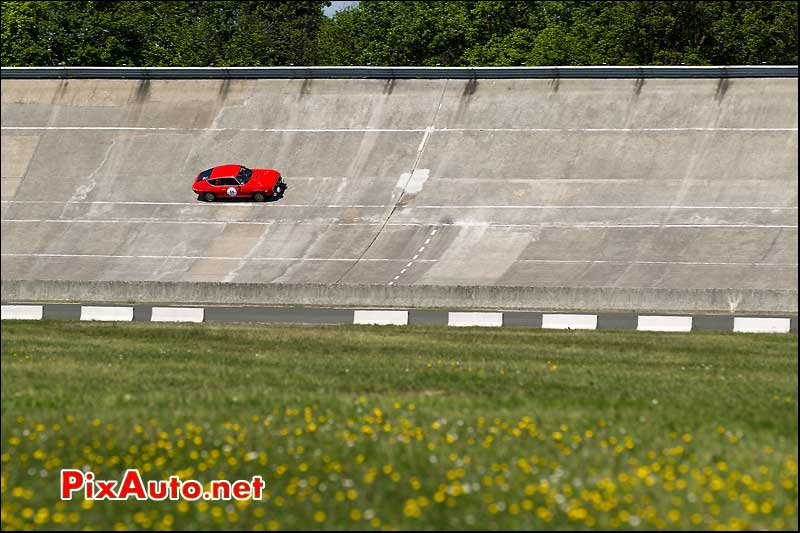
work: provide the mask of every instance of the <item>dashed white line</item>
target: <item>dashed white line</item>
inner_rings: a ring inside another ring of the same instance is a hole
[[[431,241],[431,237],[428,237],[425,241],[423,246],[419,248],[418,253],[413,256],[412,260],[407,263],[405,268],[401,269],[399,274],[392,279],[395,281],[402,275],[406,273],[416,260],[417,261],[420,255],[425,249],[425,245],[428,245]],[[430,233],[431,236],[435,235],[437,230],[433,228]],[[427,260],[427,262],[435,262],[435,260]],[[393,286],[393,281],[388,284]],[[425,259],[420,261],[426,261]]]

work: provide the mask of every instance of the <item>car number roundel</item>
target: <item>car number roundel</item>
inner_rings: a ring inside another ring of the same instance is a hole
[[[234,187],[230,187],[226,190],[226,194],[231,197],[236,196],[237,192],[235,188]]]

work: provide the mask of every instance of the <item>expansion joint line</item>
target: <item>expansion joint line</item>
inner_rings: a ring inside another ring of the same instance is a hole
[[[407,187],[420,161],[431,132],[435,130],[435,126],[439,111],[442,106],[444,96],[446,92],[447,86],[449,80],[445,78],[437,106],[435,110],[429,126],[425,130],[419,146],[418,151],[407,180],[388,214],[370,242],[361,253],[356,261],[336,280],[335,284],[339,283],[351,272],[377,240],[393,215],[397,208],[402,202]]]

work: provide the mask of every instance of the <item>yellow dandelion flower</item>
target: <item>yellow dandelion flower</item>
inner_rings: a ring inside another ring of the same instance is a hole
[[[410,498],[412,499],[407,499],[404,505],[403,510],[404,515],[411,518],[419,518],[421,515],[421,510],[416,499]]]

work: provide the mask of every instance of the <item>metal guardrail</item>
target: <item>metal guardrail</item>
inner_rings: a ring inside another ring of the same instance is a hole
[[[0,79],[290,79],[294,78],[305,79],[317,78],[338,79],[532,79],[577,78],[592,79],[615,78],[798,78],[798,66],[597,66],[575,67],[377,67],[367,66],[345,67],[163,67],[154,68],[112,67],[3,67],[0,71]]]

